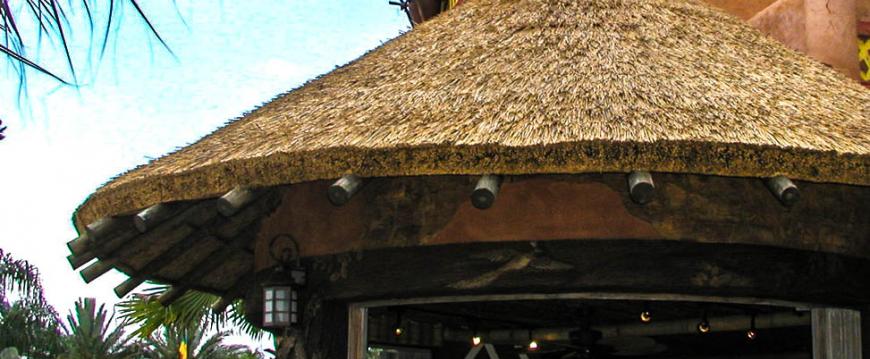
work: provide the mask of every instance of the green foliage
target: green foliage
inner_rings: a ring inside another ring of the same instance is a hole
[[[178,357],[178,353],[182,343],[186,343],[188,354],[188,359],[221,359],[249,357],[256,354],[247,351],[247,347],[240,345],[223,345],[222,342],[230,333],[222,330],[206,338],[204,325],[197,323],[187,327],[177,326],[164,327],[160,336],[151,336],[144,341],[147,347],[146,357],[157,359]]]
[[[141,356],[135,345],[131,345],[129,338],[125,337],[123,330],[119,327],[111,328],[114,315],[109,315],[103,304],[97,308],[95,299],[91,298],[77,300],[75,307],[75,316],[71,312],[67,317],[67,335],[64,339],[66,351],[62,358],[71,359],[113,359],[136,358]]]
[[[47,302],[44,297],[43,289],[37,268],[26,261],[14,259],[11,255],[0,249],[0,348],[15,347],[23,355],[33,358],[53,358],[62,351],[61,332],[57,313]]]
[[[120,316],[124,321],[124,325],[135,327],[133,334],[145,339],[161,327],[186,327],[197,326],[204,322],[205,327],[216,328],[231,324],[241,329],[243,333],[257,339],[262,337],[263,331],[251,325],[244,317],[244,302],[240,300],[233,302],[225,313],[215,313],[211,311],[210,306],[221,298],[217,296],[202,292],[191,290],[166,308],[155,299],[169,288],[164,285],[147,289],[143,294],[134,294],[118,304]]]

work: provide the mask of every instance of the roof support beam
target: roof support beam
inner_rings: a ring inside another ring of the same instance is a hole
[[[328,197],[331,203],[336,206],[341,206],[349,202],[353,195],[359,191],[363,184],[363,180],[359,177],[353,174],[349,174],[343,176],[328,188]]]
[[[243,208],[254,201],[259,196],[259,192],[248,188],[239,186],[230,191],[217,200],[217,205],[218,211],[223,215],[227,217],[231,217]]]
[[[767,187],[780,202],[785,206],[789,207],[795,204],[800,199],[800,194],[797,186],[788,178],[783,176],[779,176],[768,179],[766,182]]]
[[[633,201],[639,204],[646,204],[652,201],[654,195],[655,185],[652,176],[649,172],[641,171],[633,171],[628,176],[628,183],[630,196]]]
[[[499,192],[502,181],[502,177],[497,175],[484,175],[478,180],[474,190],[472,193],[471,198],[472,204],[479,209],[487,209],[492,206]]]
[[[177,204],[161,203],[150,207],[138,213],[133,219],[135,226],[140,233],[144,233],[158,225],[174,217],[188,208],[190,207]]]

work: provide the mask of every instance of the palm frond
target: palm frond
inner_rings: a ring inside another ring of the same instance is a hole
[[[25,82],[26,69],[33,69],[64,84],[76,84],[76,67],[70,49],[70,35],[72,30],[67,14],[71,10],[79,8],[85,13],[91,37],[93,39],[95,12],[104,6],[108,7],[105,26],[99,53],[101,59],[114,28],[115,18],[121,15],[119,5],[130,4],[138,17],[144,21],[150,32],[170,54],[174,56],[167,43],[158,31],[149,17],[136,0],[125,0],[116,5],[116,0],[110,0],[106,3],[95,0],[81,0],[80,2],[52,0],[0,0],[0,34],[4,39],[0,47],[0,54],[5,55],[15,66],[20,82]],[[41,65],[28,55],[27,50],[31,45],[39,45],[44,37],[54,44],[59,44],[64,55],[71,78],[69,82],[56,72]],[[32,22],[37,33],[34,39],[28,38],[21,28],[22,21]],[[97,44],[91,43],[92,48]]]
[[[218,329],[230,324],[240,329],[244,334],[258,339],[262,337],[263,332],[249,323],[244,316],[244,305],[242,300],[235,301],[225,313],[213,313],[210,308],[212,304],[219,300],[219,297],[208,293],[191,290],[166,308],[155,299],[169,288],[166,285],[145,289],[144,293],[134,294],[118,304],[120,316],[125,326],[135,327],[133,334],[143,338],[148,337],[162,326],[188,328],[197,326],[202,323],[211,328]]]

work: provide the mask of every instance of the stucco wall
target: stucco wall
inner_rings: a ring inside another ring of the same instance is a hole
[[[747,20],[773,3],[776,0],[704,0],[708,3],[718,7],[732,14],[745,20]]]

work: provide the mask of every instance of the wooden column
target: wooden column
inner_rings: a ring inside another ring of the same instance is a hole
[[[859,311],[848,309],[821,308],[812,310],[813,359],[862,359],[861,331],[861,317]]]
[[[368,327],[368,311],[366,307],[357,305],[351,305],[349,309],[348,328],[348,359],[362,359],[366,358],[367,351]]]

